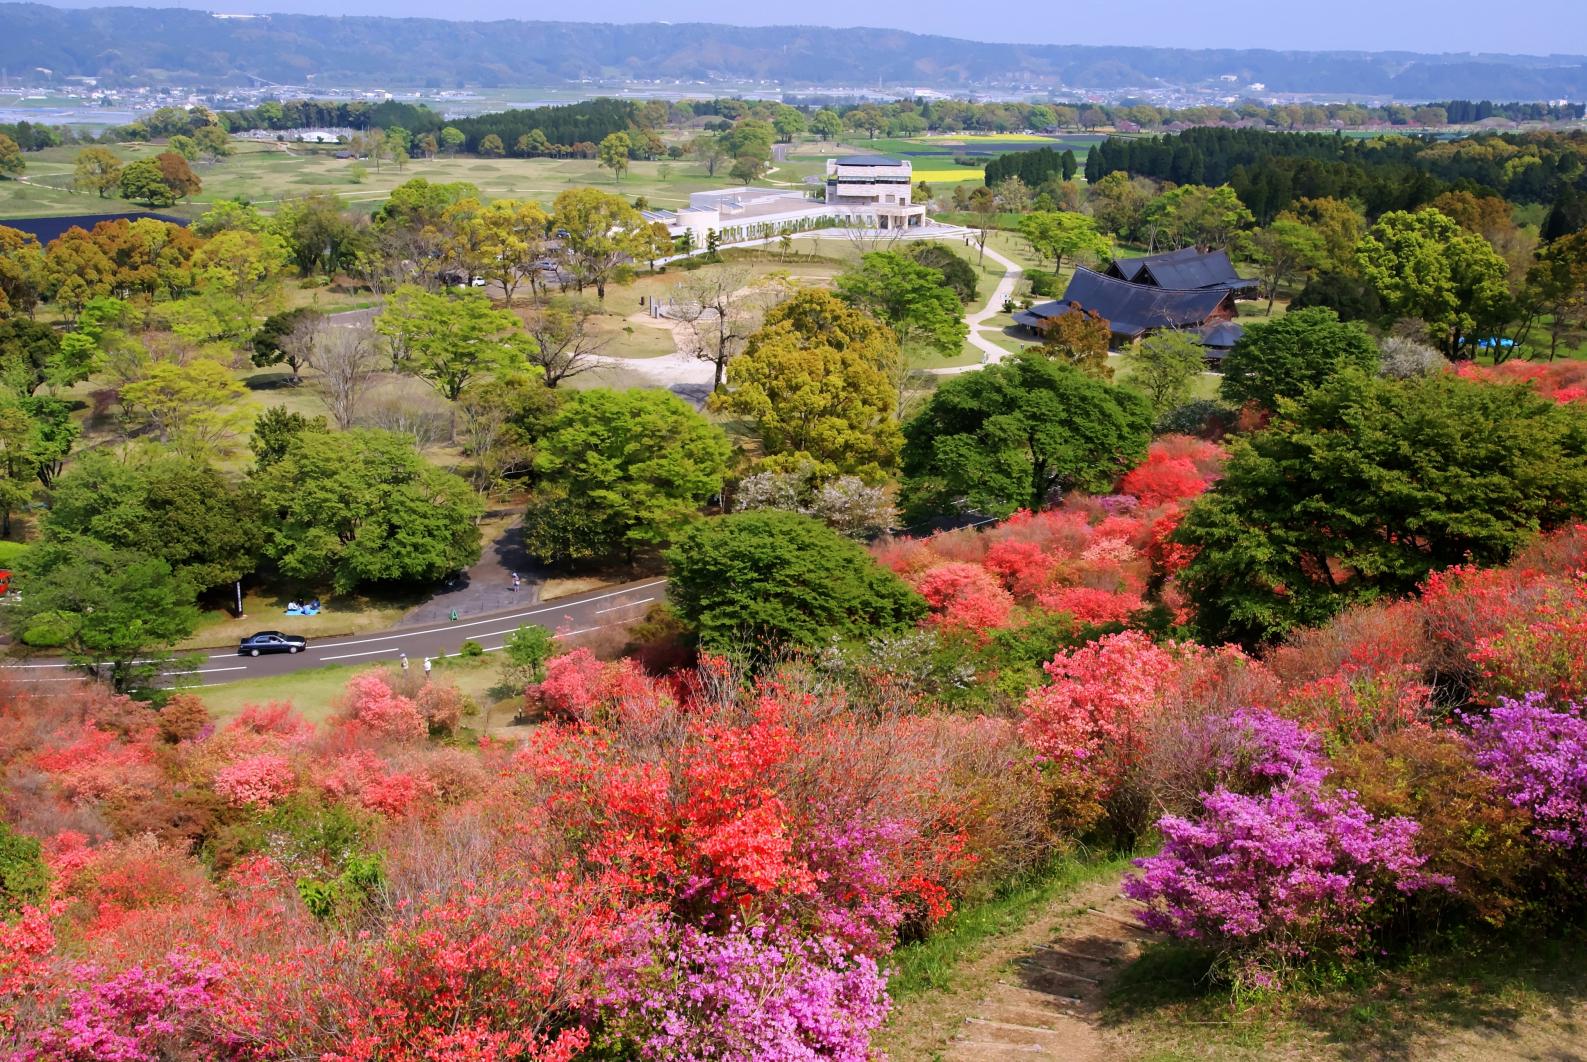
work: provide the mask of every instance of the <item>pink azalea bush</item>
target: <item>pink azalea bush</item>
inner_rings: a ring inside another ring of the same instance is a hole
[[[291,793],[295,787],[296,779],[292,765],[284,756],[273,753],[260,753],[237,761],[222,768],[216,775],[214,784],[216,792],[233,805],[267,807],[276,803]]]

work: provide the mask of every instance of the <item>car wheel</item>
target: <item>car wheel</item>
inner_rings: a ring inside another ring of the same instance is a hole
[[[249,650],[249,655],[252,657],[258,657],[260,654],[260,650],[256,648]]]
[[[290,646],[288,650],[290,654],[295,654],[300,651],[301,647],[293,645],[295,646]]]

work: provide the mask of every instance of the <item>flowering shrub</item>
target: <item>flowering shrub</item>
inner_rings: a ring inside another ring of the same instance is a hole
[[[425,718],[413,700],[394,691],[383,672],[371,671],[354,677],[348,684],[343,699],[344,718],[347,724],[381,736],[401,740],[416,740],[424,737],[428,729]]]
[[[1477,668],[1476,688],[1483,699],[1490,701],[1502,695],[1518,696],[1536,690],[1563,700],[1587,689],[1587,576],[1578,576],[1575,585],[1564,591],[1551,591],[1524,616],[1516,616],[1496,632],[1479,637],[1468,655]]]
[[[1417,824],[1407,819],[1375,820],[1347,790],[1328,794],[1310,780],[1283,785],[1263,795],[1246,795],[1221,787],[1206,795],[1194,817],[1167,816],[1158,822],[1165,841],[1159,854],[1135,861],[1140,873],[1125,879],[1124,894],[1147,905],[1140,917],[1145,926],[1214,948],[1239,977],[1270,983],[1285,965],[1326,951],[1349,956],[1364,946],[1372,929],[1392,916],[1397,898],[1446,883],[1421,871],[1425,859],[1414,850]]]
[[[639,1045],[640,1058],[700,1062],[747,1059],[783,1062],[829,1059],[839,1062],[868,1062],[870,1034],[884,1022],[888,1009],[884,977],[870,958],[850,955],[830,939],[801,939],[786,932],[759,925],[750,927],[736,926],[716,937],[687,925],[663,942],[659,967],[632,974],[616,986],[607,1003],[619,1011],[618,1026]]]
[[[1547,843],[1564,848],[1587,847],[1587,719],[1576,704],[1565,710],[1551,709],[1543,693],[1532,692],[1520,700],[1502,698],[1486,717],[1471,719],[1471,741],[1477,766],[1493,779],[1504,798],[1532,813],[1535,834]]]
[[[978,634],[1008,624],[1014,601],[992,574],[982,567],[965,563],[949,563],[930,570],[917,580],[916,587],[934,611],[930,621],[942,626]]]
[[[270,806],[290,794],[295,787],[295,774],[291,765],[285,757],[271,753],[260,753],[222,768],[216,776],[214,785],[217,793],[235,806]]]
[[[1564,360],[1548,363],[1510,360],[1495,366],[1484,366],[1468,361],[1460,362],[1454,371],[1463,378],[1508,383],[1526,382],[1542,395],[1562,404],[1587,400],[1587,366],[1579,362]]]
[[[1083,773],[1096,780],[1105,794],[1118,788],[1144,752],[1149,717],[1163,688],[1175,678],[1180,662],[1174,646],[1160,647],[1140,632],[1125,632],[1104,637],[1072,652],[1058,654],[1045,667],[1050,683],[1029,693],[1022,708],[1021,736],[1061,771]]]
[[[218,966],[173,953],[159,969],[136,966],[107,976],[93,966],[76,967],[72,976],[87,986],[71,992],[65,1002],[65,1014],[53,1025],[35,1031],[25,1048],[14,1058],[77,1060],[84,1062],[129,1062],[177,1057],[208,1059],[239,1058],[241,1045],[216,1032],[207,1022],[218,1001],[223,970]]]

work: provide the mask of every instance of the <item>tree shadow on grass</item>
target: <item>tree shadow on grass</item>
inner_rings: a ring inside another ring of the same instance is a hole
[[[1296,974],[1286,989],[1237,1002],[1229,985],[1213,977],[1209,953],[1177,943],[1157,944],[1119,974],[1111,987],[1103,1016],[1104,1024],[1131,1027],[1169,1052],[1203,1053],[1216,1046],[1262,1052],[1283,1041],[1329,1045],[1342,1057],[1393,1062],[1436,1057],[1455,1049],[1466,1059],[1496,1053],[1561,1062],[1587,1062],[1587,1024],[1578,1017],[1587,1001],[1587,930],[1562,932],[1534,931],[1478,941],[1445,940],[1420,950],[1350,967],[1315,967]]]

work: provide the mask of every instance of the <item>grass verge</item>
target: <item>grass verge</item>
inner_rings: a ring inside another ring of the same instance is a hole
[[[1348,968],[1322,967],[1298,974],[1287,989],[1236,1002],[1227,988],[1209,980],[1206,955],[1175,943],[1156,946],[1120,975],[1111,993],[1103,1021],[1139,1048],[1139,1057],[1156,1060],[1199,1058],[1415,1059],[1578,1058],[1587,1046],[1587,928],[1553,933],[1515,933],[1503,940],[1445,940],[1414,952]]]
[[[896,1000],[952,987],[957,967],[987,948],[997,938],[1020,928],[1040,911],[1080,885],[1125,872],[1133,855],[1119,854],[1102,855],[1085,852],[1061,856],[1033,872],[1010,881],[985,901],[966,905],[947,917],[927,939],[894,950],[888,993]]]

